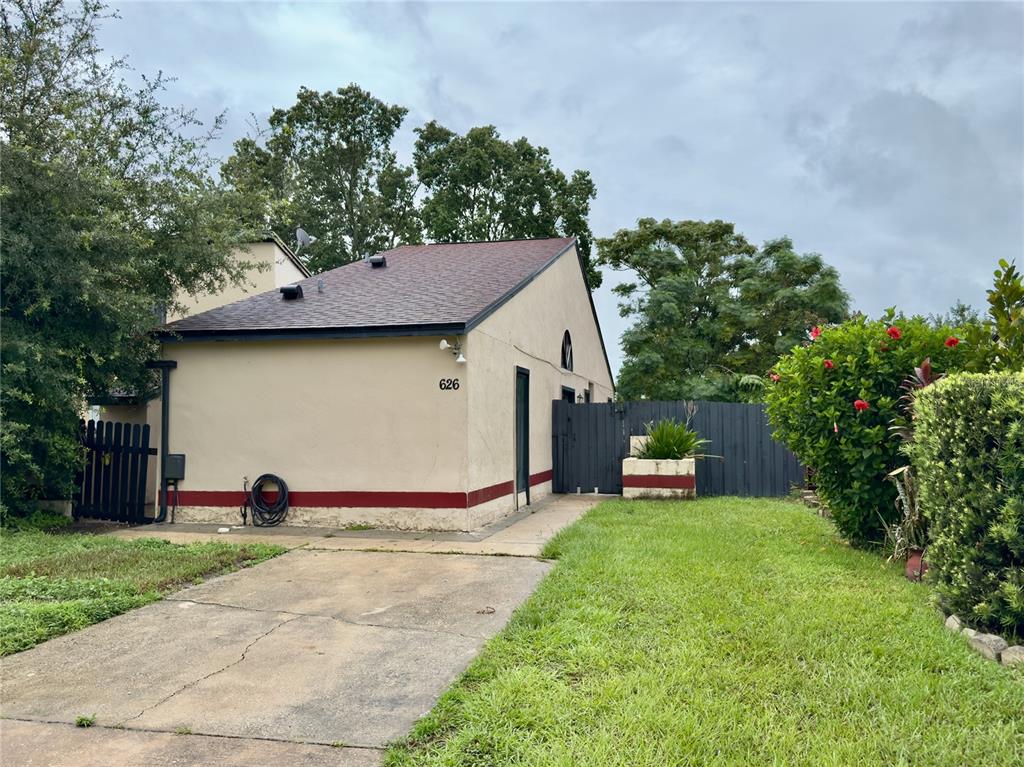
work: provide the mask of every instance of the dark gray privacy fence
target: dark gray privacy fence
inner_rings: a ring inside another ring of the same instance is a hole
[[[745,496],[785,496],[794,485],[803,485],[805,469],[783,443],[773,440],[764,405],[697,401],[691,425],[701,437],[710,440],[703,452],[721,457],[698,460],[696,475],[698,496],[736,495]],[[622,492],[622,459],[628,456],[630,435],[645,434],[645,424],[667,418],[685,421],[689,403],[681,401],[647,401],[616,403],[575,403],[553,401],[553,492],[575,493],[577,489],[617,494]]]
[[[151,426],[119,422],[80,420],[80,438],[84,451],[84,461],[77,475],[78,489],[72,505],[74,518],[89,518],[131,523],[146,522],[145,510],[149,456],[157,453],[156,448],[149,448]]]

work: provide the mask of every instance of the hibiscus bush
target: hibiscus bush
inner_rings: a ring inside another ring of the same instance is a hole
[[[841,535],[859,547],[883,544],[885,526],[897,520],[896,488],[886,475],[908,461],[900,453],[900,441],[891,434],[891,427],[907,426],[907,417],[899,403],[902,384],[927,357],[937,374],[962,369],[971,355],[971,348],[952,327],[934,327],[921,317],[905,318],[890,311],[881,319],[873,321],[861,316],[834,327],[813,330],[807,343],[781,358],[771,375],[766,394],[768,414],[777,438],[786,443],[805,465],[814,468],[818,494],[831,512]]]
[[[929,577],[945,610],[960,616],[975,627],[1024,639],[1024,373],[962,374],[950,376],[919,392],[915,398],[915,439],[907,447],[918,482],[921,509],[929,523]]]

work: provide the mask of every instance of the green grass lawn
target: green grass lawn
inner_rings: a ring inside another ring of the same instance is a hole
[[[49,533],[38,531],[14,532],[5,530],[0,537],[0,656],[21,651],[50,638],[73,631],[161,598],[162,594],[212,575],[262,561],[285,551],[280,547],[256,544],[234,545],[215,543],[176,545],[155,539],[123,540],[107,536],[68,532]]]
[[[830,523],[789,502],[722,498],[685,502],[605,502],[548,544],[547,555],[558,558],[558,566],[404,743],[391,748],[385,759],[388,765],[856,765],[1024,765],[1024,672],[1001,667],[973,653],[964,639],[945,630],[924,586],[908,582],[878,555],[852,550],[838,540]]]

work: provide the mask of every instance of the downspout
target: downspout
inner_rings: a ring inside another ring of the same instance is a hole
[[[146,363],[148,369],[159,369],[161,373],[161,430],[160,467],[160,484],[159,488],[160,510],[153,523],[164,523],[167,517],[166,468],[166,462],[169,449],[169,415],[170,411],[169,398],[169,381],[170,371],[177,367],[177,362],[173,360],[160,360]]]

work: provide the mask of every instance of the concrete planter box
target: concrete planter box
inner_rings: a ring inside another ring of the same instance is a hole
[[[54,500],[41,500],[37,503],[41,509],[47,511],[62,515],[71,518],[72,516],[72,501],[56,499]]]
[[[623,498],[696,498],[695,471],[695,459],[689,458],[675,460],[665,459],[640,459],[631,457],[623,460]],[[630,436],[630,452],[635,452],[647,438],[643,436]]]

